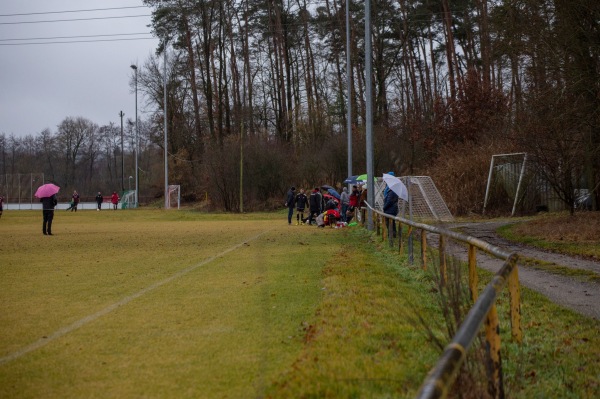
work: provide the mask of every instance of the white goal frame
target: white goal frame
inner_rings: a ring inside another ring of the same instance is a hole
[[[168,188],[167,209],[171,209],[175,202],[177,205],[177,209],[180,209],[180,198],[181,200],[180,191],[180,185],[169,185]]]
[[[407,187],[410,203],[402,199],[398,200],[400,214],[405,215],[408,210],[411,220],[413,218],[449,222],[453,220],[453,216],[435,185],[430,176],[403,176],[399,178]],[[384,195],[383,195],[386,185],[380,178],[375,183],[375,209],[383,211]]]
[[[497,154],[492,156],[486,189],[482,213],[485,214],[486,207],[488,202],[491,185],[494,178],[494,171],[502,168],[508,165],[512,165],[521,163],[520,174],[519,172],[515,195],[511,216],[514,216],[521,191],[523,178],[527,162],[527,153]]]

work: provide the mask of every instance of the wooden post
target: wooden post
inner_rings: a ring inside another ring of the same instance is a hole
[[[382,242],[386,242],[385,241],[387,237],[387,219],[385,216],[381,216],[381,226],[382,232],[381,236],[382,238]]]
[[[439,240],[439,247],[440,267],[440,271],[441,285],[445,285],[447,281],[447,272],[446,255],[445,257],[446,251],[446,239],[444,235],[440,233]]]
[[[477,288],[478,282],[477,268],[476,253],[476,247],[470,243],[468,251],[468,257],[469,279],[469,287],[471,294],[471,298],[473,303],[477,300],[478,294]]]
[[[427,261],[426,257],[427,245],[426,230],[422,229],[421,232],[421,252],[422,266],[423,270],[427,270]]]
[[[501,363],[499,325],[496,305],[494,304],[491,308],[487,316],[485,323],[487,361],[486,368],[488,379],[488,393],[491,398],[504,398],[502,371]]]
[[[512,339],[521,344],[523,334],[521,324],[520,292],[520,289],[518,273],[518,267],[515,263],[515,265],[509,276],[507,281],[510,295],[510,305],[511,327],[511,333]]]
[[[401,254],[403,250],[402,229],[402,224],[400,221],[398,224],[398,236],[399,240],[398,249],[399,253]]]

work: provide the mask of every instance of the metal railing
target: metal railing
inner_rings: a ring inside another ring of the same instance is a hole
[[[377,210],[366,204],[374,213],[374,221],[377,234],[381,234],[383,240],[388,239],[391,248],[395,245],[391,226],[387,227],[389,223],[399,223],[398,250],[403,252],[402,224],[406,224],[408,228],[409,259],[412,263],[412,241],[413,229],[421,229],[421,265],[425,270],[427,266],[427,232],[439,235],[440,278],[442,284],[446,284],[446,255],[447,239],[451,239],[468,245],[469,290],[474,303],[455,335],[442,354],[422,385],[417,395],[418,399],[433,398],[445,398],[454,381],[467,354],[468,349],[477,335],[482,324],[485,324],[486,345],[488,356],[488,392],[492,397],[499,398],[504,396],[502,384],[499,325],[495,302],[498,295],[507,283],[509,288],[510,304],[511,332],[512,339],[521,344],[522,338],[520,303],[520,290],[517,265],[518,255],[497,247],[477,238],[442,228],[412,221],[400,217],[389,215]],[[479,295],[477,289],[477,248],[504,261],[503,265]],[[362,220],[364,225],[366,208],[362,208]]]

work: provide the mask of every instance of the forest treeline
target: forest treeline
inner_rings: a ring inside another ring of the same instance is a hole
[[[181,185],[182,197],[189,202],[210,198],[213,206],[226,210],[239,211],[241,189],[244,211],[280,205],[287,186],[337,185],[347,177],[347,106],[351,106],[353,172],[365,173],[365,138],[366,100],[364,2],[349,1],[350,69],[346,62],[346,2],[335,0],[143,0],[152,10],[152,30],[162,40],[156,54],[138,68],[138,85],[148,108],[156,111],[140,123],[140,198],[160,196],[163,189],[163,82],[166,77],[169,182]],[[600,178],[600,3],[596,0],[381,0],[371,1],[374,164],[377,175],[392,170],[398,175],[430,175],[455,215],[481,211],[491,155],[526,151],[529,161],[567,207],[574,209],[577,190],[586,189],[593,193],[593,206],[598,210]],[[93,190],[124,186],[132,172],[133,126],[126,122],[122,149],[120,125],[98,126],[82,117],[67,117],[54,132],[48,130],[23,138],[0,135],[3,173],[41,172],[67,187]],[[128,167],[122,184],[121,159]]]

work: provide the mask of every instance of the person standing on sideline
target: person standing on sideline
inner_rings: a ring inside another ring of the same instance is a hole
[[[318,215],[322,212],[323,207],[322,200],[322,196],[320,192],[318,187],[315,187],[313,191],[311,192],[309,200],[310,215],[309,216],[308,223],[311,224],[313,219],[314,221]]]
[[[295,198],[295,188],[293,185],[288,192],[287,194],[286,201],[285,205],[288,207],[288,224],[291,225],[291,222],[294,210]]]
[[[113,210],[117,210],[119,199],[120,199],[117,193],[115,192],[114,191],[111,197],[111,202],[113,205]]]
[[[101,193],[102,192],[98,192],[98,193],[95,198],[95,200],[97,204],[97,211],[99,211],[101,210],[101,206],[103,201],[103,197]]]
[[[348,209],[349,205],[349,197],[350,197],[348,193],[347,187],[344,187],[340,196],[340,200],[342,205],[341,212],[341,217],[343,222],[346,222],[346,213]]]
[[[297,223],[295,224],[299,225],[304,222],[304,211],[306,206],[308,202],[308,199],[305,193],[304,189],[300,189],[300,193],[297,195],[295,200],[297,213]]]
[[[399,197],[392,189],[388,189],[384,197],[383,212],[388,215],[397,216],[398,212],[398,201]],[[395,238],[397,234],[396,229],[396,224],[394,220],[392,220],[392,227],[393,237]],[[389,225],[390,219],[386,218],[385,220],[386,224],[386,228],[389,232]]]
[[[44,235],[52,235],[52,224],[54,213],[54,209],[57,204],[56,194],[50,197],[46,197],[39,199],[42,204],[43,216],[43,231],[42,229]]]
[[[1,195],[0,198],[0,218],[1,218],[3,211],[3,199],[4,199]]]

